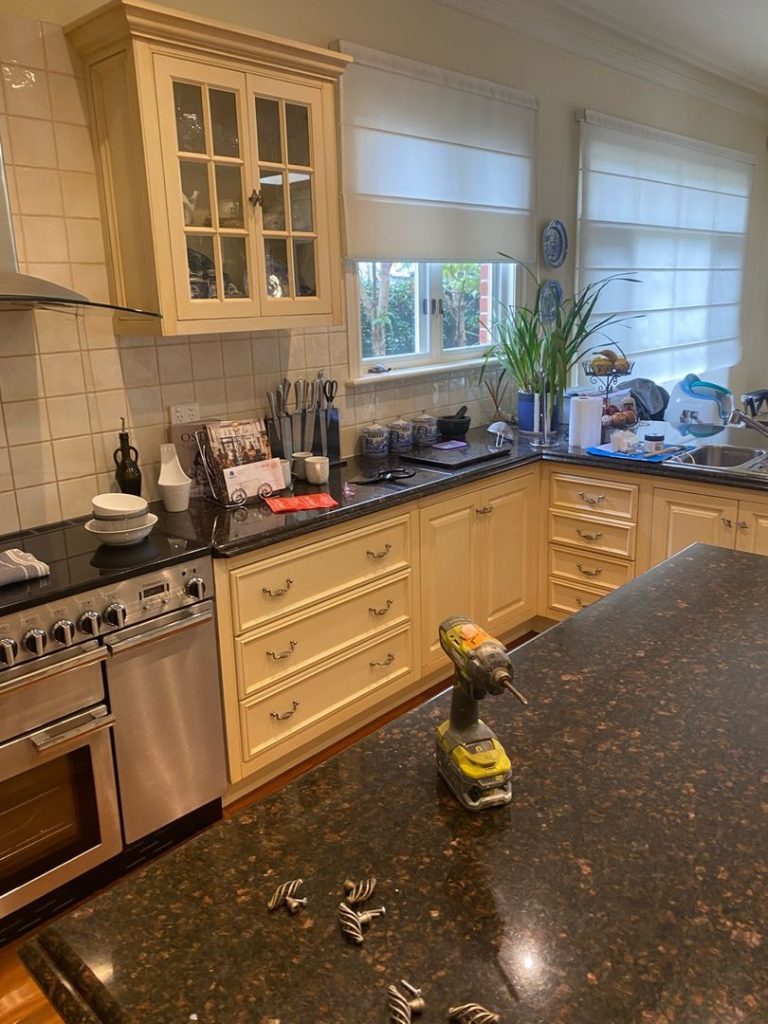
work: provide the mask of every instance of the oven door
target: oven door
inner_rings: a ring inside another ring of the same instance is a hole
[[[114,719],[103,702],[72,713],[0,744],[0,917],[6,916],[119,853],[122,847],[110,732]],[[88,674],[94,674],[93,684],[84,687],[94,690],[102,669],[92,656],[57,666],[53,673],[34,673],[35,680],[28,689],[27,699],[34,701],[36,689],[44,700],[44,688],[70,685],[69,674],[78,672],[83,682]]]

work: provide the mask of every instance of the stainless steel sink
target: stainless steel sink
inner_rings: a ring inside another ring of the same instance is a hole
[[[762,449],[730,445],[722,445],[708,444],[674,457],[668,461],[673,464],[695,468],[722,471],[738,469],[748,469],[766,455],[766,451]]]

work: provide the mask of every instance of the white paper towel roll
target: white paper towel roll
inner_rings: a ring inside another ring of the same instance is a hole
[[[584,398],[580,396],[573,396],[570,401],[569,424],[569,446],[574,447],[583,447],[582,442],[584,407]]]
[[[603,401],[601,396],[593,396],[583,398],[584,406],[582,414],[581,435],[581,448],[587,448],[601,444]]]

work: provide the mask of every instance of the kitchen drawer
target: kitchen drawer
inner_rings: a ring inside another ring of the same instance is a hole
[[[411,575],[407,573],[357,590],[351,598],[344,596],[324,602],[320,607],[293,617],[288,621],[281,619],[266,629],[237,638],[235,646],[239,695],[245,697],[284,678],[307,670],[320,659],[342,652],[344,648],[409,621],[411,613]]]
[[[583,512],[590,511],[601,516],[612,517],[624,520],[635,521],[637,516],[638,487],[634,485],[553,472],[551,479],[551,506],[560,509]]]
[[[636,529],[634,525],[596,517],[583,516],[550,510],[549,517],[549,540],[553,543],[567,545],[632,559],[635,551]]]
[[[551,611],[570,614],[575,613],[593,604],[610,591],[597,588],[591,589],[587,587],[571,584],[561,580],[549,578],[549,605]]]
[[[616,560],[600,555],[595,555],[578,550],[550,545],[549,550],[549,573],[551,577],[558,577],[569,580],[577,585],[595,585],[606,590],[618,588],[634,576],[631,562]]]
[[[284,743],[294,736],[300,744],[300,734],[345,706],[364,699],[399,679],[405,684],[412,673],[412,638],[410,626],[358,649],[353,653],[299,679],[293,679],[286,684],[255,696],[240,705],[243,762],[256,757],[274,745]]]
[[[258,627],[280,616],[312,606],[316,607],[323,601],[351,588],[410,567],[410,516],[404,515],[376,525],[296,548],[277,556],[260,560],[230,572],[230,587],[234,631],[236,635]]]

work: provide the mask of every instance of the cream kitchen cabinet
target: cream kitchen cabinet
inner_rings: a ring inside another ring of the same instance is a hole
[[[450,615],[467,614],[495,635],[500,635],[535,615],[537,579],[539,467],[511,472],[482,487],[465,489],[455,497],[441,497],[420,504],[421,593],[421,665],[424,675],[446,662],[437,637],[439,624]]]
[[[761,554],[768,554],[768,500],[761,502],[729,487],[724,486],[701,489],[697,488],[674,489],[654,488],[651,549],[651,564],[655,565],[693,543],[700,542]]]
[[[115,328],[122,333],[189,334],[339,323],[341,318],[341,270],[334,102],[334,85],[349,60],[344,55],[168,10],[136,0],[116,0],[69,26],[67,34],[85,62],[93,132],[103,199],[113,300],[121,305],[162,312],[162,323],[118,313]]]

